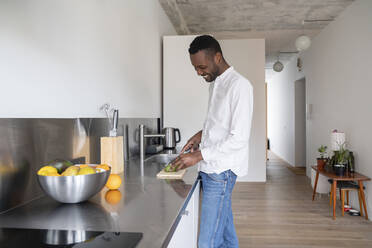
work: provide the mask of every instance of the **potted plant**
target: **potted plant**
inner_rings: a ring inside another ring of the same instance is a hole
[[[350,151],[344,148],[344,144],[340,146],[340,150],[336,153],[335,152],[334,163],[335,163],[333,166],[335,174],[339,176],[344,176],[346,171],[346,167],[349,160],[350,155]]]
[[[320,152],[320,158],[317,158],[317,166],[319,170],[323,170],[326,163],[328,159],[327,156],[327,151],[326,153],[327,147],[328,146],[324,146],[322,144],[318,149],[319,154]]]

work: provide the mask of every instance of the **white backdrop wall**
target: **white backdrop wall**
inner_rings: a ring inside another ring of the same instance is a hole
[[[265,75],[264,71],[265,63],[265,41],[262,39],[242,39],[238,40],[221,40],[221,47],[227,62],[234,67],[237,71],[248,79],[253,86],[254,104],[252,124],[251,131],[249,153],[249,164],[248,175],[238,179],[238,181],[266,181],[266,110],[265,87]]]
[[[121,117],[161,117],[161,36],[176,33],[168,18],[157,1],[115,0],[110,1],[72,0],[57,1],[53,0],[1,0],[0,5],[0,82],[1,88],[0,107],[0,117],[98,117],[103,115],[98,110],[99,106],[107,102],[119,108]]]
[[[303,76],[302,72],[299,72],[296,66],[297,62],[296,58],[294,58],[285,65],[283,71],[279,73],[275,73],[273,77],[267,80],[268,85],[267,89],[268,105],[268,137],[270,140],[270,149],[276,154],[293,166],[296,166],[295,159],[295,90],[295,81],[302,78]]]
[[[177,127],[181,130],[182,138],[181,147],[193,134],[202,129],[207,110],[208,94],[208,85],[203,78],[198,76],[191,64],[188,52],[189,45],[195,36],[168,36],[164,38],[164,126]],[[227,62],[235,68],[239,72],[250,80],[254,89],[254,108],[253,119],[250,143],[250,153],[249,170],[247,176],[239,178],[240,181],[266,181],[265,140],[265,103],[264,66],[265,60],[264,39],[244,39],[242,40],[220,40],[221,47]]]
[[[163,48],[163,60],[164,64],[163,68],[164,80],[163,92],[164,100],[164,127],[178,127],[181,131],[181,142],[178,146],[183,146],[191,136],[202,129],[205,117],[207,113],[208,95],[208,90],[209,84],[205,82],[202,78],[198,76],[190,61],[188,50],[189,45],[196,36],[191,35],[189,36],[165,36],[163,39],[164,50]]]

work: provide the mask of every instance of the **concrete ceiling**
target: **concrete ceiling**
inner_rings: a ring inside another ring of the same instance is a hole
[[[351,4],[354,0],[158,0],[179,34],[210,34],[219,39],[260,38],[265,38],[266,42],[266,68],[272,68],[273,63],[277,60],[278,53],[296,51],[294,43],[296,38],[304,32],[308,36],[313,37],[319,33],[329,22],[307,22],[302,26],[303,20],[316,20],[335,19],[345,8]],[[280,54],[280,60],[285,63],[295,54]]]

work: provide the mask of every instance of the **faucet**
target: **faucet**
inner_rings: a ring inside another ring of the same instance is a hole
[[[144,144],[145,138],[151,138],[156,137],[161,138],[165,138],[165,134],[144,134],[144,125],[140,124],[139,127],[139,141],[140,161],[144,161],[145,155],[145,149]]]

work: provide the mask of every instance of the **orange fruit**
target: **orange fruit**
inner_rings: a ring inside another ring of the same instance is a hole
[[[118,190],[108,190],[105,195],[105,200],[110,204],[114,205],[120,202],[122,196],[120,191]]]
[[[82,164],[78,167],[83,168],[88,167],[90,166],[86,164]]]
[[[122,182],[121,177],[119,175],[115,174],[111,174],[108,179],[107,184],[106,182],[106,187],[111,190],[114,190],[119,188]]]
[[[101,164],[95,167],[97,168],[101,168],[107,171],[108,170],[110,170],[110,167],[106,164]]]

